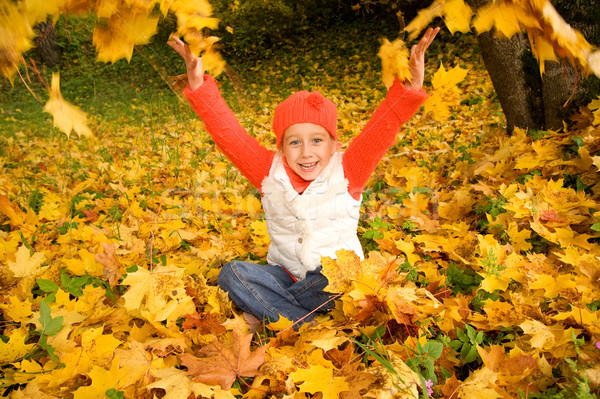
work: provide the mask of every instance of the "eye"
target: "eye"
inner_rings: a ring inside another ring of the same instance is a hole
[[[316,138],[314,139],[313,140],[314,143],[319,143],[323,141],[321,138]]]
[[[298,145],[300,143],[299,140],[290,140],[289,143],[289,145]]]

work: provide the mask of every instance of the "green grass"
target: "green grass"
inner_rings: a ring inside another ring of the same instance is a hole
[[[83,18],[69,17],[67,24],[62,16],[58,21],[56,27],[60,45],[63,49],[62,66],[53,70],[61,73],[61,91],[65,99],[88,113],[90,123],[98,125],[100,130],[115,126],[160,124],[173,117],[184,121],[195,117],[184,99],[172,91],[167,83],[170,76],[185,73],[184,62],[166,43],[169,34],[175,30],[174,21],[167,19],[160,24],[159,31],[150,44],[136,47],[129,63],[123,59],[111,64],[96,61],[92,37],[94,16]],[[374,17],[326,28],[307,29],[267,52],[270,56],[249,61],[242,59],[226,59],[244,86],[241,93],[236,93],[230,80],[223,74],[219,78],[226,101],[237,111],[246,107],[254,112],[276,104],[292,92],[308,88],[326,88],[334,97],[337,93],[354,92],[366,97],[376,96],[384,90],[380,75],[380,61],[377,55],[382,37],[396,38],[398,28],[392,24],[383,24]],[[7,79],[0,80],[0,89],[4,95],[0,107],[0,136],[11,136],[19,132],[41,136],[53,134],[52,117],[41,110],[49,95],[41,79],[50,85],[52,71],[42,63],[34,49],[25,54],[27,66],[20,69],[22,78],[17,74],[12,85]],[[442,40],[432,46],[429,55],[439,54]],[[39,75],[31,65],[32,59],[39,70]],[[238,94],[242,95],[243,105],[239,101]],[[355,76],[349,84],[348,76]],[[30,89],[39,99],[32,95]]]
[[[52,72],[59,71],[61,78],[61,91],[65,99],[88,113],[90,122],[123,125],[147,124],[154,119],[160,120],[161,115],[187,114],[192,115],[187,104],[171,91],[167,83],[169,76],[184,73],[184,66],[179,57],[165,43],[165,33],[161,31],[150,44],[136,48],[130,61],[123,59],[111,64],[96,61],[92,37],[94,18],[90,16],[86,18],[69,18],[66,29],[63,17],[57,22],[56,29],[63,52],[61,68],[50,69],[41,62],[34,48],[25,55],[27,67],[21,67],[21,75],[16,75],[13,84],[4,78],[0,83],[0,89],[5,94],[1,106],[0,135],[10,136],[19,132],[46,135],[53,131],[51,115],[41,111],[50,94],[43,83],[50,85]],[[31,66],[34,61],[39,73]]]

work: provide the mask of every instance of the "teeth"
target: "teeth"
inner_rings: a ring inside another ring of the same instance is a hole
[[[313,167],[317,164],[315,161],[314,163],[306,164],[300,164],[300,168],[301,167],[305,169],[309,169]]]

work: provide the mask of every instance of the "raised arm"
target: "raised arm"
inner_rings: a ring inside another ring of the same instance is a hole
[[[403,124],[409,120],[417,111],[427,96],[423,88],[425,57],[425,52],[439,31],[439,27],[434,29],[429,28],[419,42],[411,48],[410,66],[411,76],[410,82],[401,83],[397,78],[388,91],[385,99],[379,106],[361,133],[353,140],[343,156],[343,163],[345,175],[349,182],[348,191],[355,199],[359,199],[363,188],[378,164],[389,148],[394,144],[396,135]]]
[[[259,144],[255,138],[249,135],[241,125],[233,112],[224,101],[214,79],[209,75],[204,74],[201,59],[193,55],[188,46],[178,38],[172,37],[168,44],[176,50],[185,60],[188,77],[188,87],[184,90],[184,94],[194,110],[203,121],[207,130],[220,150],[257,189],[261,189],[262,180],[268,175],[273,158],[274,152],[267,149]]]

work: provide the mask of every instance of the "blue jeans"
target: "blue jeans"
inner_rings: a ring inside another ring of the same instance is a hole
[[[279,266],[271,265],[259,265],[254,263],[239,261],[233,261],[224,265],[218,277],[218,283],[221,288],[228,292],[229,296],[239,308],[259,319],[266,319],[272,322],[278,321],[280,314],[295,322],[301,320],[300,324],[312,320],[319,313],[324,313],[334,307],[334,295],[323,291],[328,284],[326,277],[320,271],[320,267],[314,271],[309,271],[304,279],[296,282],[285,269]]]

